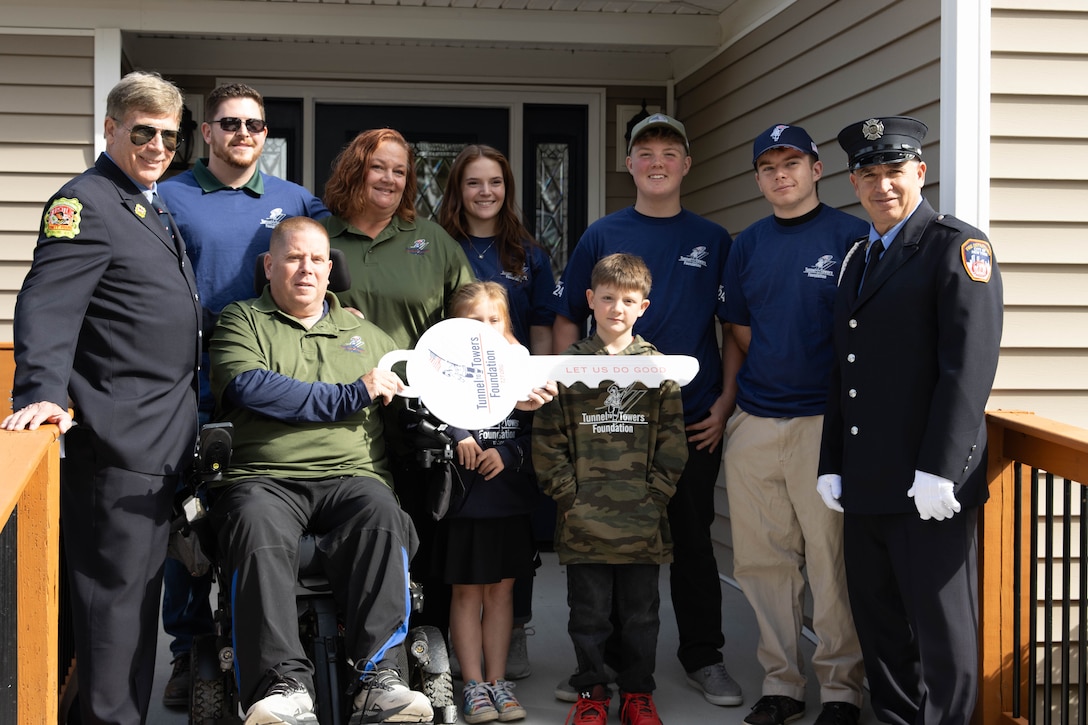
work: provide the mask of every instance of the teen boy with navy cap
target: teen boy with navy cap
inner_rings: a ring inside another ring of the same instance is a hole
[[[863,663],[848,600],[842,558],[842,515],[823,506],[816,490],[817,467],[832,358],[832,307],[839,272],[849,247],[868,231],[864,221],[820,203],[816,189],[823,169],[816,145],[803,127],[777,123],[758,136],[753,145],[755,181],[774,213],[754,223],[736,238],[726,265],[726,319],[745,359],[736,376],[737,408],[726,426],[725,468],[734,546],[734,575],[756,614],[760,633],[758,658],[765,671],[761,696],[743,722],[753,725],[779,725],[804,715],[806,682],[800,655],[800,623],[806,571],[813,602],[813,628],[819,640],[811,660],[823,703],[817,725],[857,725],[862,696]]]
[[[783,124],[777,124],[769,128],[757,137],[753,145],[753,166],[758,167],[759,158],[765,153],[773,149],[793,150],[811,156],[814,163],[819,160],[818,147],[803,127]]]
[[[837,139],[847,154],[851,182],[871,221],[868,238],[851,250],[841,278],[834,311],[834,361],[820,457],[818,489],[827,507],[844,512],[844,552],[848,592],[865,661],[873,708],[881,722],[938,725],[969,723],[978,695],[977,509],[987,500],[985,407],[996,371],[1002,326],[1002,284],[991,246],[982,231],[952,216],[936,213],[921,194],[926,172],[921,143],[928,127],[909,117],[872,117],[843,128]]]

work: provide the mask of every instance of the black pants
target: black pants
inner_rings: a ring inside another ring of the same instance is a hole
[[[618,644],[618,668],[616,681],[621,691],[627,693],[648,693],[655,689],[654,673],[659,625],[659,566],[652,564],[568,564],[567,569],[567,598],[570,611],[568,631],[575,649],[578,668],[570,683],[579,693],[609,681],[604,670],[606,644],[610,639]]]
[[[310,481],[266,478],[247,479],[231,485],[215,497],[211,513],[224,573],[223,586],[229,587],[235,647],[235,664],[241,700],[246,708],[261,697],[276,675],[292,675],[313,691],[313,665],[307,659],[300,641],[294,592],[298,568],[298,542],[304,531],[315,535],[319,558],[327,574],[340,610],[344,612],[346,653],[361,670],[384,659],[390,649],[405,640],[410,603],[408,563],[417,545],[413,524],[400,507],[391,489],[376,478],[346,477]]]
[[[722,662],[721,650],[724,645],[721,614],[722,602],[721,585],[710,532],[715,517],[714,492],[721,466],[722,445],[712,453],[689,444],[687,463],[668,507],[669,522],[674,544],[673,560],[670,570],[671,595],[679,634],[678,658],[687,673]]]
[[[439,475],[434,469],[422,469],[411,454],[391,458],[396,493],[402,507],[413,523],[418,537],[418,550],[411,564],[412,579],[423,586],[424,604],[422,611],[411,613],[411,626],[429,625],[436,627],[444,635],[448,634],[452,587],[445,583],[440,567],[435,566],[435,550],[438,523],[432,518],[428,493],[432,476]]]
[[[109,466],[96,459],[91,432],[76,428],[66,435],[61,471],[61,526],[70,587],[82,723],[132,725],[146,721],[154,674],[161,584],[169,532],[169,519],[177,477],[149,475]]]
[[[969,723],[976,703],[978,683],[977,508],[971,508],[943,521],[922,521],[916,513],[885,515],[846,514],[844,522],[844,555],[849,596],[869,682],[873,709],[879,721],[901,725],[965,725]]]

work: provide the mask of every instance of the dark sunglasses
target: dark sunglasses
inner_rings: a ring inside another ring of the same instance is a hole
[[[161,133],[163,146],[167,151],[174,152],[176,149],[180,139],[180,134],[178,130],[160,129],[153,126],[140,124],[127,129],[130,133],[130,140],[134,145],[141,146],[146,144],[153,140],[157,134]]]
[[[243,120],[235,117],[224,117],[211,122],[218,124],[223,131],[228,132],[236,132],[240,130]],[[262,119],[254,118],[244,119],[244,123],[249,133],[254,134],[258,134],[265,130],[266,126],[266,122]]]

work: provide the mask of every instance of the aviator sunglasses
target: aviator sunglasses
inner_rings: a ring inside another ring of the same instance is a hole
[[[217,123],[224,132],[237,132],[241,127],[243,120],[237,117],[223,117],[210,123]],[[258,134],[265,130],[266,126],[265,120],[257,118],[244,119],[244,121],[247,131],[251,134]]]
[[[130,132],[130,140],[134,145],[141,146],[146,144],[153,140],[157,134],[161,133],[163,146],[168,152],[175,152],[180,139],[180,132],[177,130],[161,129],[148,125],[140,124],[129,128],[122,126],[120,127]]]

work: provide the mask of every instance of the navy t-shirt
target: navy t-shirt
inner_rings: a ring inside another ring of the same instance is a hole
[[[686,210],[668,218],[648,217],[629,207],[605,217],[590,225],[574,250],[552,297],[551,306],[554,312],[580,324],[590,315],[586,295],[593,267],[598,260],[610,254],[624,252],[642,257],[653,277],[649,308],[634,326],[634,332],[666,354],[682,354],[696,357],[701,367],[695,379],[681,389],[686,423],[690,424],[705,417],[710,407],[721,394],[721,360],[717,334],[720,322],[725,320],[723,282],[725,265],[733,239],[723,227]]]
[[[784,223],[771,215],[753,224],[736,237],[726,268],[726,320],[751,328],[752,335],[747,357],[739,372],[737,405],[748,413],[763,417],[796,417],[822,414],[825,408],[833,356],[832,340],[833,304],[844,255],[854,240],[868,234],[869,223],[823,204],[815,215],[797,224]]]

